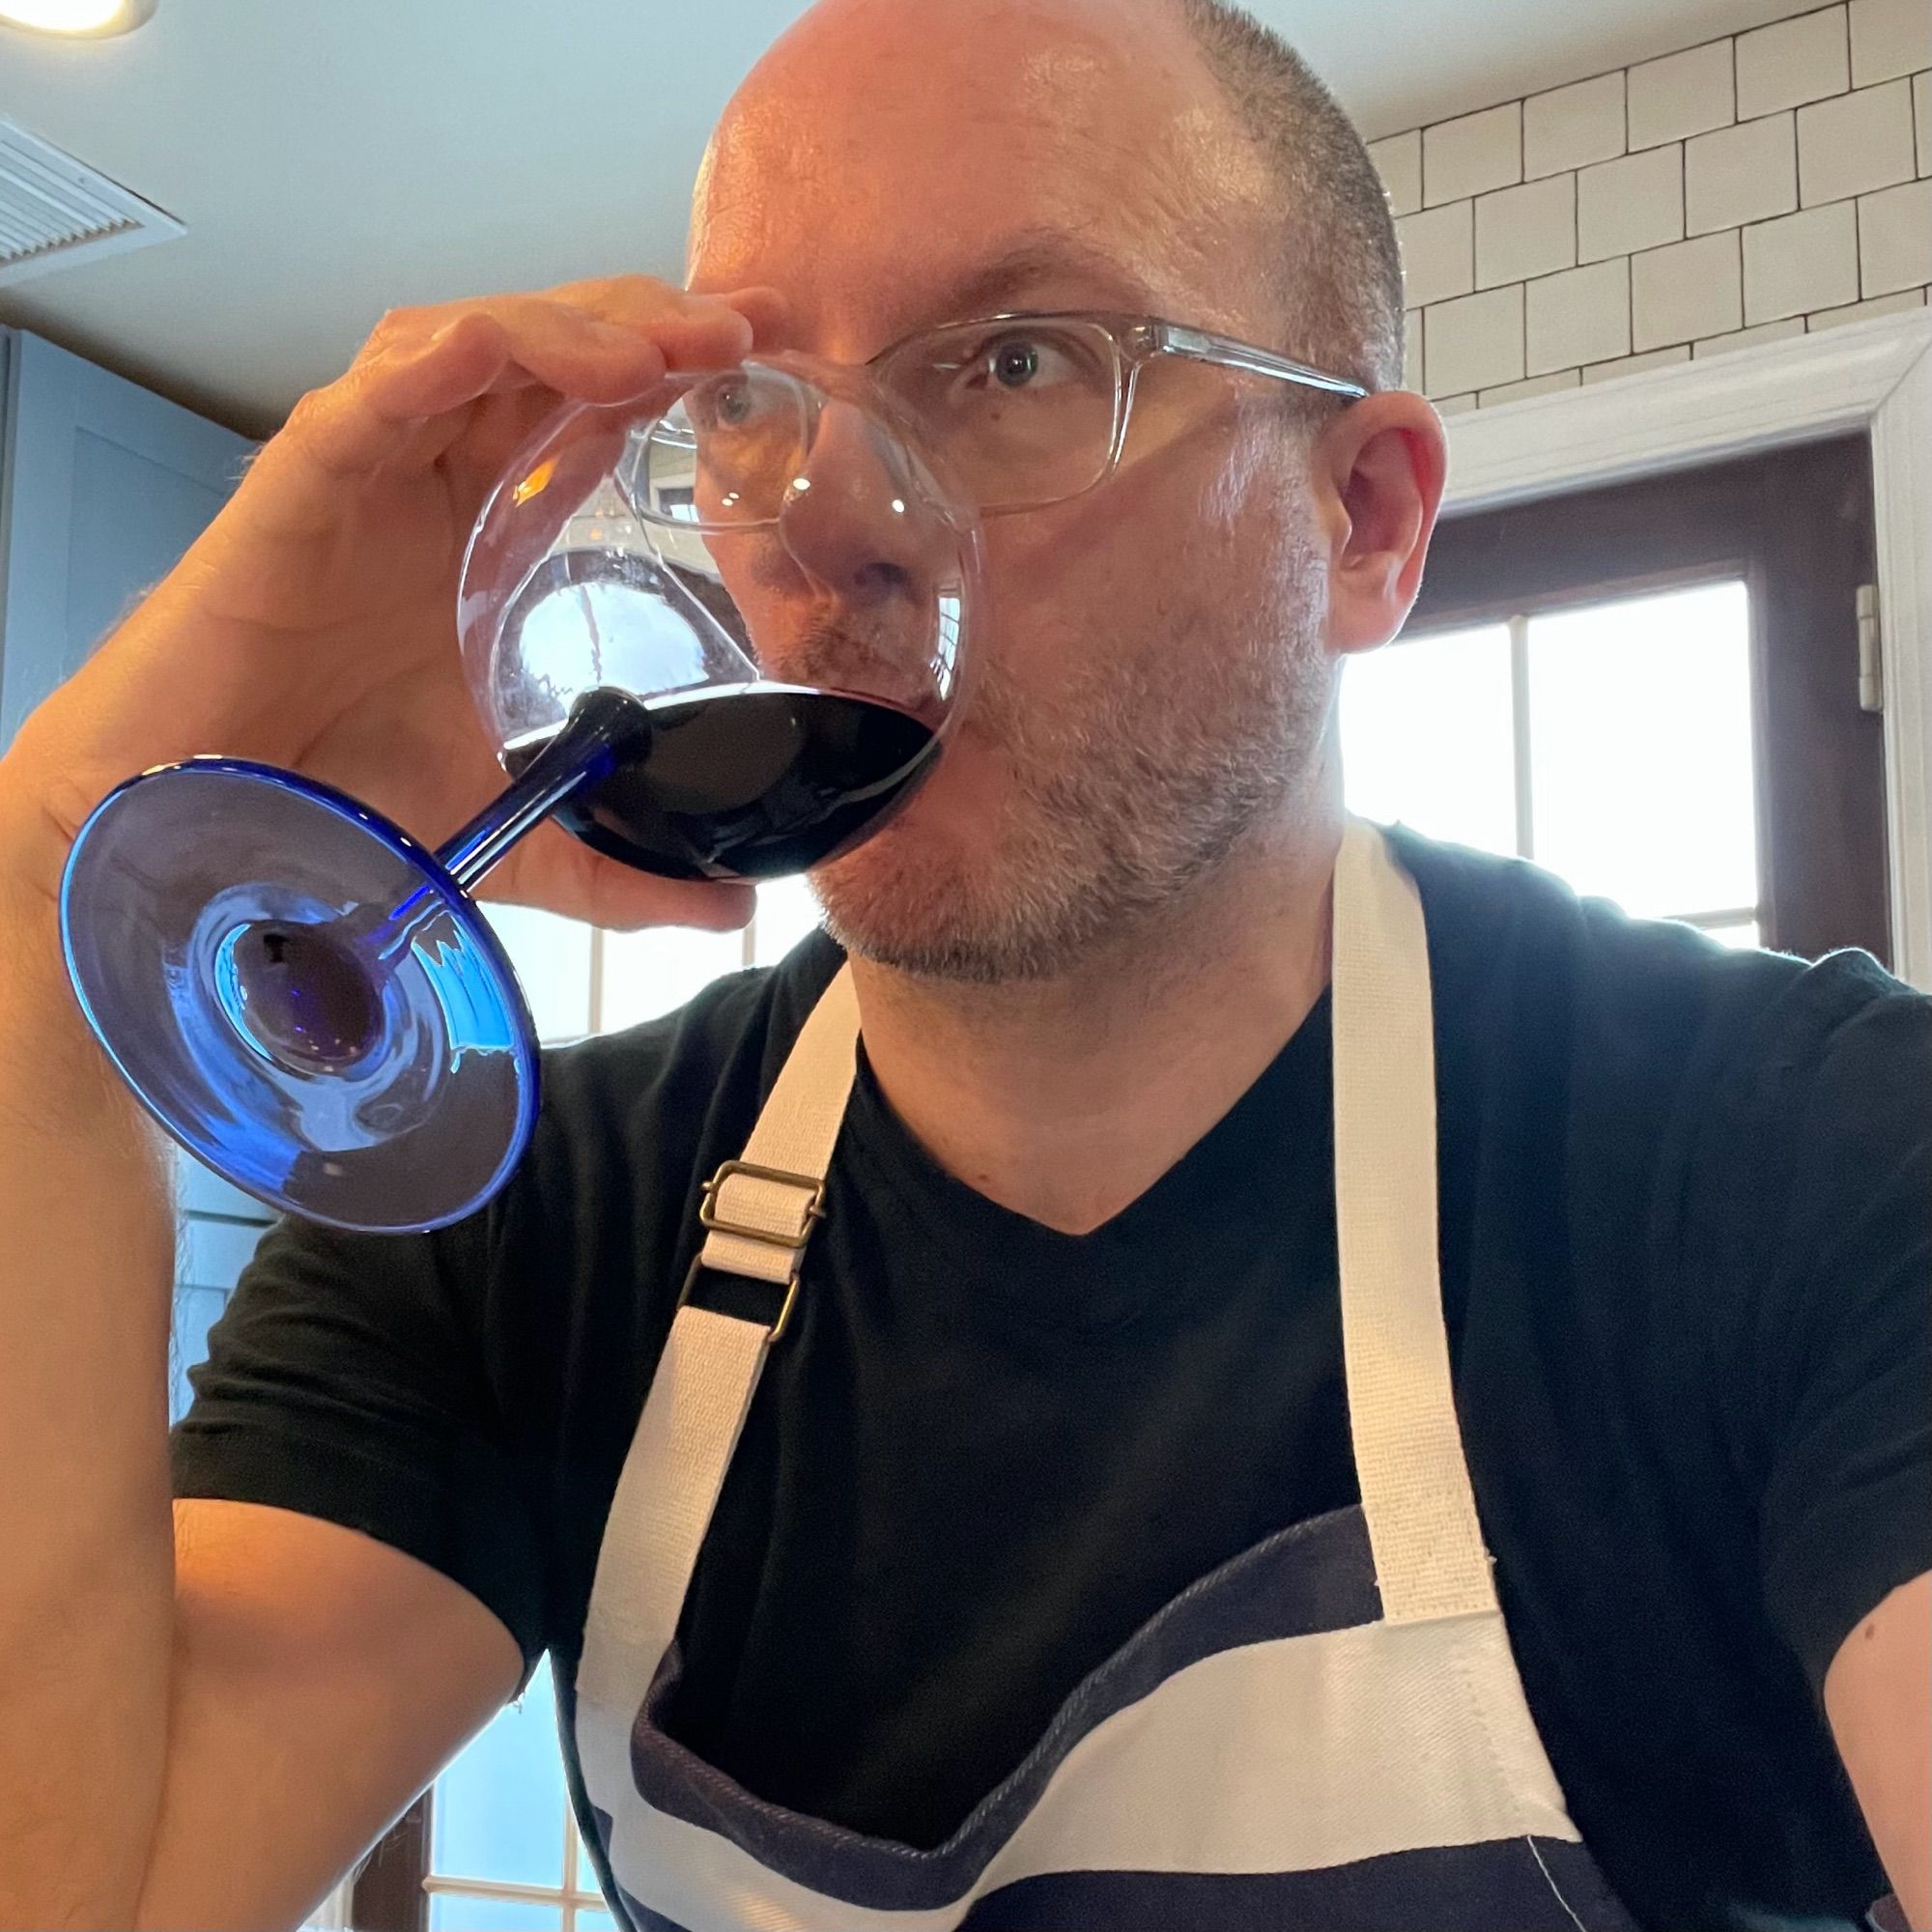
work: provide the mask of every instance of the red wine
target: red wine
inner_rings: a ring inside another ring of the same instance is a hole
[[[910,794],[934,761],[934,728],[910,713],[879,699],[801,687],[761,683],[667,696],[644,706],[650,727],[639,752],[600,781],[572,794],[554,812],[558,821],[599,852],[649,872],[681,878],[750,879],[780,876],[814,866],[868,831]],[[509,774],[519,778],[549,740],[527,740],[504,754]]]

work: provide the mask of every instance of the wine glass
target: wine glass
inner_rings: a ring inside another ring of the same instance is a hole
[[[469,893],[516,841],[551,815],[602,854],[666,877],[753,881],[810,868],[873,832],[927,777],[961,712],[980,564],[977,517],[867,372],[778,354],[721,372],[673,376],[638,404],[564,408],[509,465],[479,517],[464,561],[456,614],[467,682],[512,782],[483,812],[433,852],[370,808],[313,779],[237,757],[198,756],[130,778],[98,805],[76,837],[62,882],[61,926],[69,972],[86,1017],[139,1099],[185,1147],[244,1191],[312,1221],[360,1231],[422,1232],[470,1213],[504,1183],[527,1143],[538,1101],[538,1046],[514,971]]]

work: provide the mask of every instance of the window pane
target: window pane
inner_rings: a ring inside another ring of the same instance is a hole
[[[744,935],[668,926],[630,933],[606,933],[600,1028],[607,1033],[642,1023],[682,1007],[715,978],[743,967]]]
[[[1757,903],[1747,595],[1743,582],[1730,582],[1538,616],[1528,626],[1529,702],[1535,858],[1583,893],[1610,897],[1634,915],[1668,915],[1702,907],[1747,906]]]
[[[430,1932],[560,1932],[562,1917],[560,1908],[549,1907],[531,1901],[488,1899],[457,1894],[431,1893],[429,1918]]]
[[[520,1704],[506,1706],[447,1768],[438,1781],[432,1810],[431,1868],[436,1874],[468,1879],[559,1887],[563,1886],[565,1792],[548,1659],[539,1665]]]
[[[219,1288],[177,1287],[174,1295],[174,1316],[171,1345],[169,1424],[185,1414],[193,1399],[187,1379],[187,1371],[206,1360],[208,1353],[208,1331],[226,1306],[227,1293]]]
[[[577,1916],[575,1922],[578,1932],[618,1932],[616,1921],[608,1911],[596,1910],[581,1910]]]
[[[770,882],[758,887],[756,919],[753,934],[753,963],[762,966],[776,963],[818,925],[818,907],[803,876]]]
[[[577,1834],[576,1869],[575,1883],[579,1890],[595,1893],[600,1891],[600,1885],[585,1843],[581,1834]],[[579,1924],[583,1922],[580,1918]]]
[[[1726,947],[1743,950],[1757,948],[1763,944],[1757,921],[1702,927],[1708,937]]]
[[[1350,811],[1380,822],[1401,821],[1429,836],[1510,855],[1516,851],[1515,768],[1509,632],[1506,626],[1494,625],[1409,638],[1349,661],[1341,682],[1340,722],[1346,801]]]
[[[542,1040],[580,1038],[592,1029],[589,1009],[591,926],[527,906],[488,904],[482,909],[509,954]]]

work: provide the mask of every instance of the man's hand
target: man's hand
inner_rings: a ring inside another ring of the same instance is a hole
[[[539,422],[567,400],[609,405],[647,396],[669,369],[727,366],[751,349],[754,325],[732,298],[693,296],[643,276],[619,276],[530,294],[468,300],[386,315],[345,376],[304,397],[259,455],[233,497],[173,571],[72,677],[30,717],[0,764],[0,819],[37,817],[43,831],[27,865],[30,884],[51,896],[67,846],[87,811],[116,783],[148,766],[208,752],[249,757],[299,769],[375,806],[433,846],[480,809],[504,781],[469,693],[457,644],[455,592],[473,521],[502,469]],[[660,881],[600,857],[554,827],[543,827],[509,856],[489,894],[615,925],[743,923],[752,906],[748,890]]]

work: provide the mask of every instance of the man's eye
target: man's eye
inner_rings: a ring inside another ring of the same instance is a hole
[[[1014,341],[1001,345],[992,352],[989,361],[990,371],[996,381],[1006,387],[1013,389],[1023,388],[1038,374],[1040,366],[1040,352],[1037,343]]]
[[[1015,394],[1047,388],[1083,377],[1084,371],[1076,354],[1050,336],[1031,335],[997,338],[977,349],[968,365],[968,386],[984,392]]]
[[[717,422],[727,427],[740,427],[750,419],[754,410],[754,403],[748,384],[740,383],[721,386],[713,396],[711,412]]]

